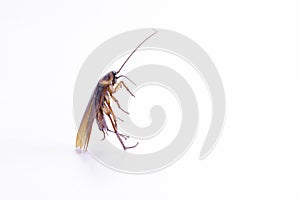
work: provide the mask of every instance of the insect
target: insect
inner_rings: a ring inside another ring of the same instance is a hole
[[[134,98],[134,95],[125,84],[123,81],[116,82],[119,78],[123,77],[132,82],[129,78],[123,75],[117,76],[127,62],[137,49],[150,38],[157,33],[157,30],[153,29],[155,31],[145,39],[134,49],[121,66],[118,71],[111,71],[101,78],[97,84],[89,101],[79,127],[76,139],[76,146],[85,151],[87,150],[91,133],[93,123],[94,123],[95,118],[99,129],[103,134],[103,141],[108,131],[115,133],[124,150],[138,146],[138,142],[133,146],[125,146],[125,145],[122,139],[128,140],[129,136],[122,134],[118,132],[117,123],[117,118],[114,113],[112,109],[110,104],[112,99],[117,105],[119,109],[128,114],[120,105],[118,101],[113,95],[117,90],[123,86]],[[113,128],[113,130],[109,130],[105,118],[106,115],[108,117]]]

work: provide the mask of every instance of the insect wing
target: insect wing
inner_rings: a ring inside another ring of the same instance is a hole
[[[97,104],[96,106],[95,101],[97,93],[97,87],[96,87],[89,101],[86,109],[84,114],[79,128],[78,131],[76,139],[76,147],[78,147],[83,150],[86,151],[88,146],[90,136],[92,128],[92,126],[96,116],[96,110]]]

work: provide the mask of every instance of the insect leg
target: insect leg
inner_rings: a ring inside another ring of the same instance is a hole
[[[109,115],[107,114],[112,114],[114,122],[114,123],[116,126],[117,128],[117,122],[116,117],[110,105],[110,100],[108,92],[105,97],[105,102],[108,108],[108,111],[107,108],[105,108],[107,113],[105,114]]]
[[[127,114],[129,114],[129,112],[125,111],[120,105],[117,99],[111,94],[111,98],[115,101],[119,109],[121,110]]]
[[[113,113],[112,109],[108,107],[103,107],[103,109],[104,113],[108,116],[110,120],[114,130],[114,134],[115,133],[123,148],[125,150],[127,149],[136,147],[138,145],[138,141],[136,145],[128,147],[126,146],[125,145],[122,139],[121,138],[122,136],[125,140],[130,137],[119,133],[118,133],[117,129],[117,125],[115,121],[114,121],[112,116],[114,116]]]
[[[105,113],[108,117],[111,113],[113,120],[114,118],[114,124],[117,128],[118,127],[117,120],[115,120],[119,117],[116,117],[113,110],[110,105],[110,102],[109,101],[105,103],[107,103],[107,108],[105,108],[106,113]],[[128,137],[129,139],[129,136],[119,133],[118,134],[124,138],[126,141]]]
[[[109,92],[111,93],[115,93],[118,89],[122,87],[122,84],[128,92],[134,97],[136,96],[129,90],[129,89],[122,80],[121,82],[120,80],[120,82],[116,84],[115,88],[109,88]]]
[[[117,90],[122,87],[122,84],[130,94],[135,97],[133,94],[128,88],[123,81],[119,81],[121,82],[117,83],[115,88],[111,87],[109,87],[109,92],[111,97],[117,104],[118,108],[127,114],[129,114],[129,112],[128,112],[121,107],[118,101],[113,95],[114,92],[115,94]]]
[[[112,114],[113,112],[111,108],[108,107],[104,107],[102,108],[104,112],[109,118],[113,127],[114,131],[114,132],[119,140],[124,150],[125,150],[126,147],[125,146],[121,138],[120,137],[119,133],[117,131],[117,125],[115,121],[113,120],[112,116],[113,116]]]
[[[118,134],[126,140],[130,137],[130,136],[119,133]],[[114,133],[116,132],[109,129],[106,130],[113,133]]]
[[[112,115],[112,120],[113,118],[114,122],[115,123],[111,122],[114,127],[115,125],[116,129],[116,133],[117,131],[117,124],[116,120],[117,118],[114,113],[110,105],[110,104],[109,100],[108,102],[105,103],[107,103],[107,107],[105,107],[103,108],[105,113],[107,116]],[[129,136],[122,134],[118,133],[119,135],[125,139],[125,140],[129,138]],[[107,129],[108,131],[108,128]]]
[[[106,106],[104,103],[104,106],[102,108],[103,111],[109,118],[111,114],[112,116],[111,123],[114,128],[115,126],[114,130],[116,131],[112,131],[107,128],[107,127],[106,125],[106,130],[111,131],[109,132],[114,132],[114,134],[117,130],[117,124],[116,119],[119,117],[116,117],[111,107],[109,102],[105,102],[108,104]],[[130,137],[119,133],[117,133],[125,139],[129,138]]]
[[[124,142],[123,141],[120,136],[124,137],[125,141],[129,136],[124,135],[117,132],[117,130],[115,126],[113,126],[113,127],[115,131],[115,133],[121,144],[124,150],[132,148],[134,148],[139,144],[138,142],[133,146],[128,146],[130,147],[125,146]],[[108,115],[109,118],[113,125],[112,119],[110,115]]]

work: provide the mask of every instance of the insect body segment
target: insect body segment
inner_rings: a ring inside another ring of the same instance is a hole
[[[108,73],[103,77],[99,81],[89,101],[80,125],[77,135],[76,142],[76,146],[85,151],[87,150],[92,127],[95,118],[99,129],[103,134],[103,141],[106,135],[108,135],[107,131],[115,133],[122,146],[124,150],[138,146],[138,142],[133,146],[125,146],[122,138],[126,140],[129,136],[122,134],[118,132],[117,123],[117,118],[114,113],[111,107],[110,102],[111,104],[110,98],[117,104],[118,108],[127,114],[130,114],[123,109],[120,105],[118,101],[113,95],[119,89],[123,86],[134,98],[134,95],[122,80],[117,83],[117,79],[123,77],[127,79],[133,83],[129,78],[123,75],[117,76],[126,63],[133,54],[144,42],[157,33],[158,32],[154,29],[154,33],[153,33],[141,42],[132,52],[127,58],[118,71],[112,71]],[[105,115],[108,117],[113,128],[113,130],[109,130],[105,119]]]

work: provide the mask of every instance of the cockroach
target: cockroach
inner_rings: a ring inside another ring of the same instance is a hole
[[[136,147],[138,145],[138,141],[134,146],[125,146],[122,138],[126,140],[129,136],[122,134],[118,132],[117,123],[117,118],[114,113],[110,105],[111,99],[117,104],[118,108],[127,114],[130,114],[123,109],[120,105],[118,101],[113,95],[117,90],[123,86],[134,98],[134,95],[125,84],[123,81],[116,82],[119,78],[123,77],[133,83],[129,78],[124,75],[117,76],[132,55],[136,52],[138,48],[150,38],[157,33],[157,30],[153,29],[155,31],[145,39],[134,49],[121,66],[118,71],[112,71],[108,73],[103,77],[99,81],[96,86],[89,101],[84,114],[81,121],[80,127],[79,127],[76,139],[76,146],[85,151],[87,150],[91,133],[93,123],[94,123],[95,118],[99,129],[103,134],[103,141],[108,131],[115,133],[124,150]],[[113,130],[109,130],[105,119],[105,115],[108,117],[113,128]]]

